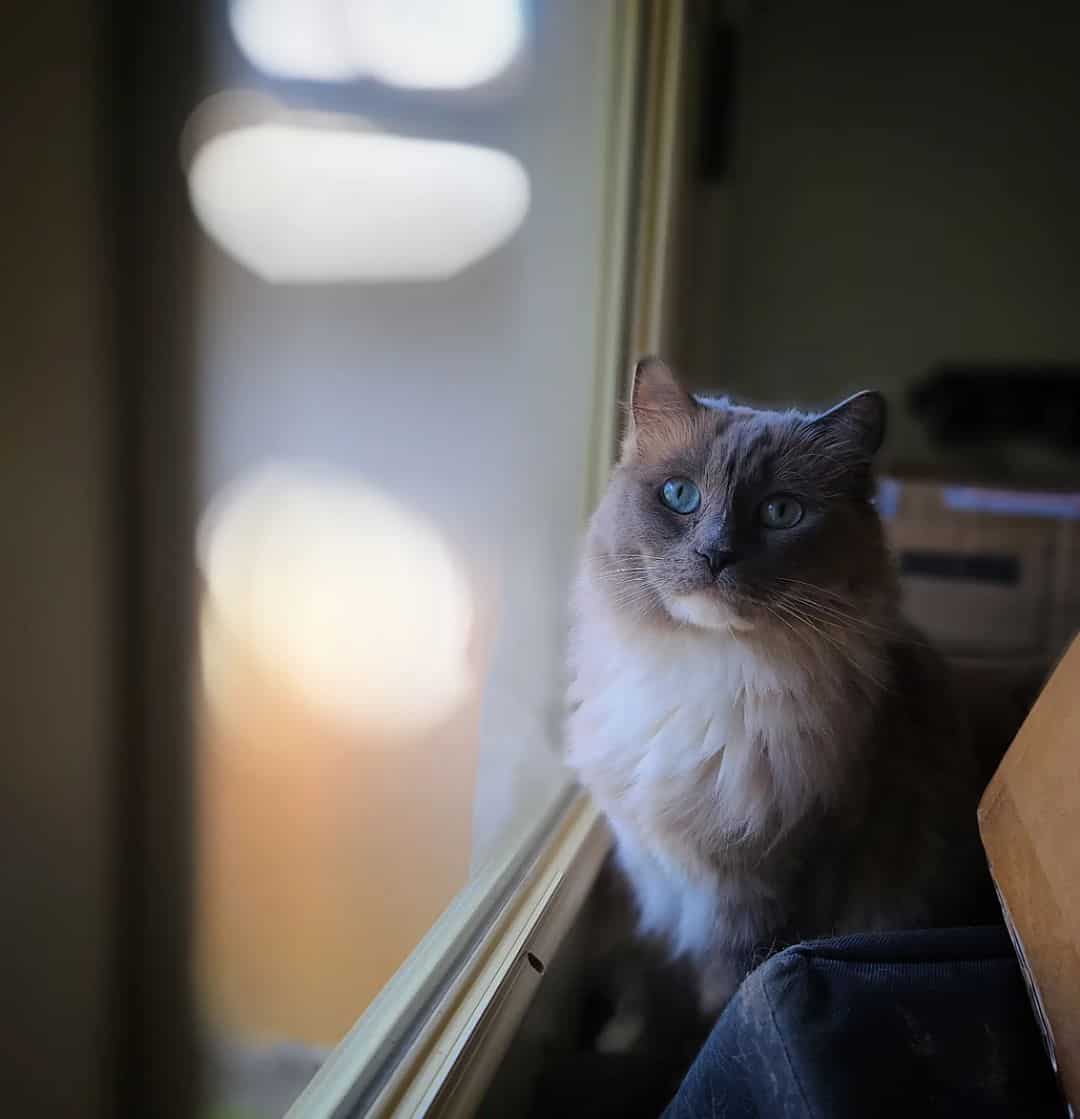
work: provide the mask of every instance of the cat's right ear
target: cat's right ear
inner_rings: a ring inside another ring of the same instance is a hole
[[[683,389],[666,363],[658,357],[646,356],[638,361],[634,372],[631,396],[631,414],[635,425],[643,426],[657,419],[672,418],[691,415],[698,407],[692,396]]]
[[[630,421],[624,446],[624,454],[661,439],[669,438],[675,428],[680,426],[697,412],[701,405],[680,385],[670,367],[660,358],[647,356],[637,362],[634,372],[630,400]]]

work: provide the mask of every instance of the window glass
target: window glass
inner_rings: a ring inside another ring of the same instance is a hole
[[[246,1114],[279,1114],[465,885],[530,834],[569,787],[559,759],[565,607],[590,476],[601,308],[611,4],[255,3],[222,7],[210,30],[206,89],[181,140],[198,248],[197,335],[200,524],[195,549],[201,589],[197,927],[200,1004],[216,1046],[215,1101]],[[469,8],[468,34],[438,12]]]

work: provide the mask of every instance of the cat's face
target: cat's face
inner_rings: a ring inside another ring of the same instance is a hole
[[[761,624],[800,625],[800,616],[831,611],[837,622],[859,602],[860,593],[888,579],[888,560],[872,498],[871,460],[884,434],[884,402],[877,393],[861,393],[821,416],[756,410],[689,396],[662,362],[650,358],[639,365],[635,378],[630,429],[608,493],[593,524],[592,547],[596,575],[618,609],[709,628],[750,629]]]

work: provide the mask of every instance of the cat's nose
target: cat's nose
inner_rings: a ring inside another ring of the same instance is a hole
[[[701,545],[696,548],[696,552],[704,559],[708,565],[711,573],[714,577],[720,574],[724,569],[735,561],[737,557],[733,550],[716,545]]]

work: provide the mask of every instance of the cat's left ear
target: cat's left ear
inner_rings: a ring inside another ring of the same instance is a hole
[[[854,447],[866,459],[872,458],[880,448],[884,440],[886,430],[887,408],[885,399],[881,393],[875,390],[866,390],[854,394],[814,419],[812,423],[816,427],[826,428]]]

